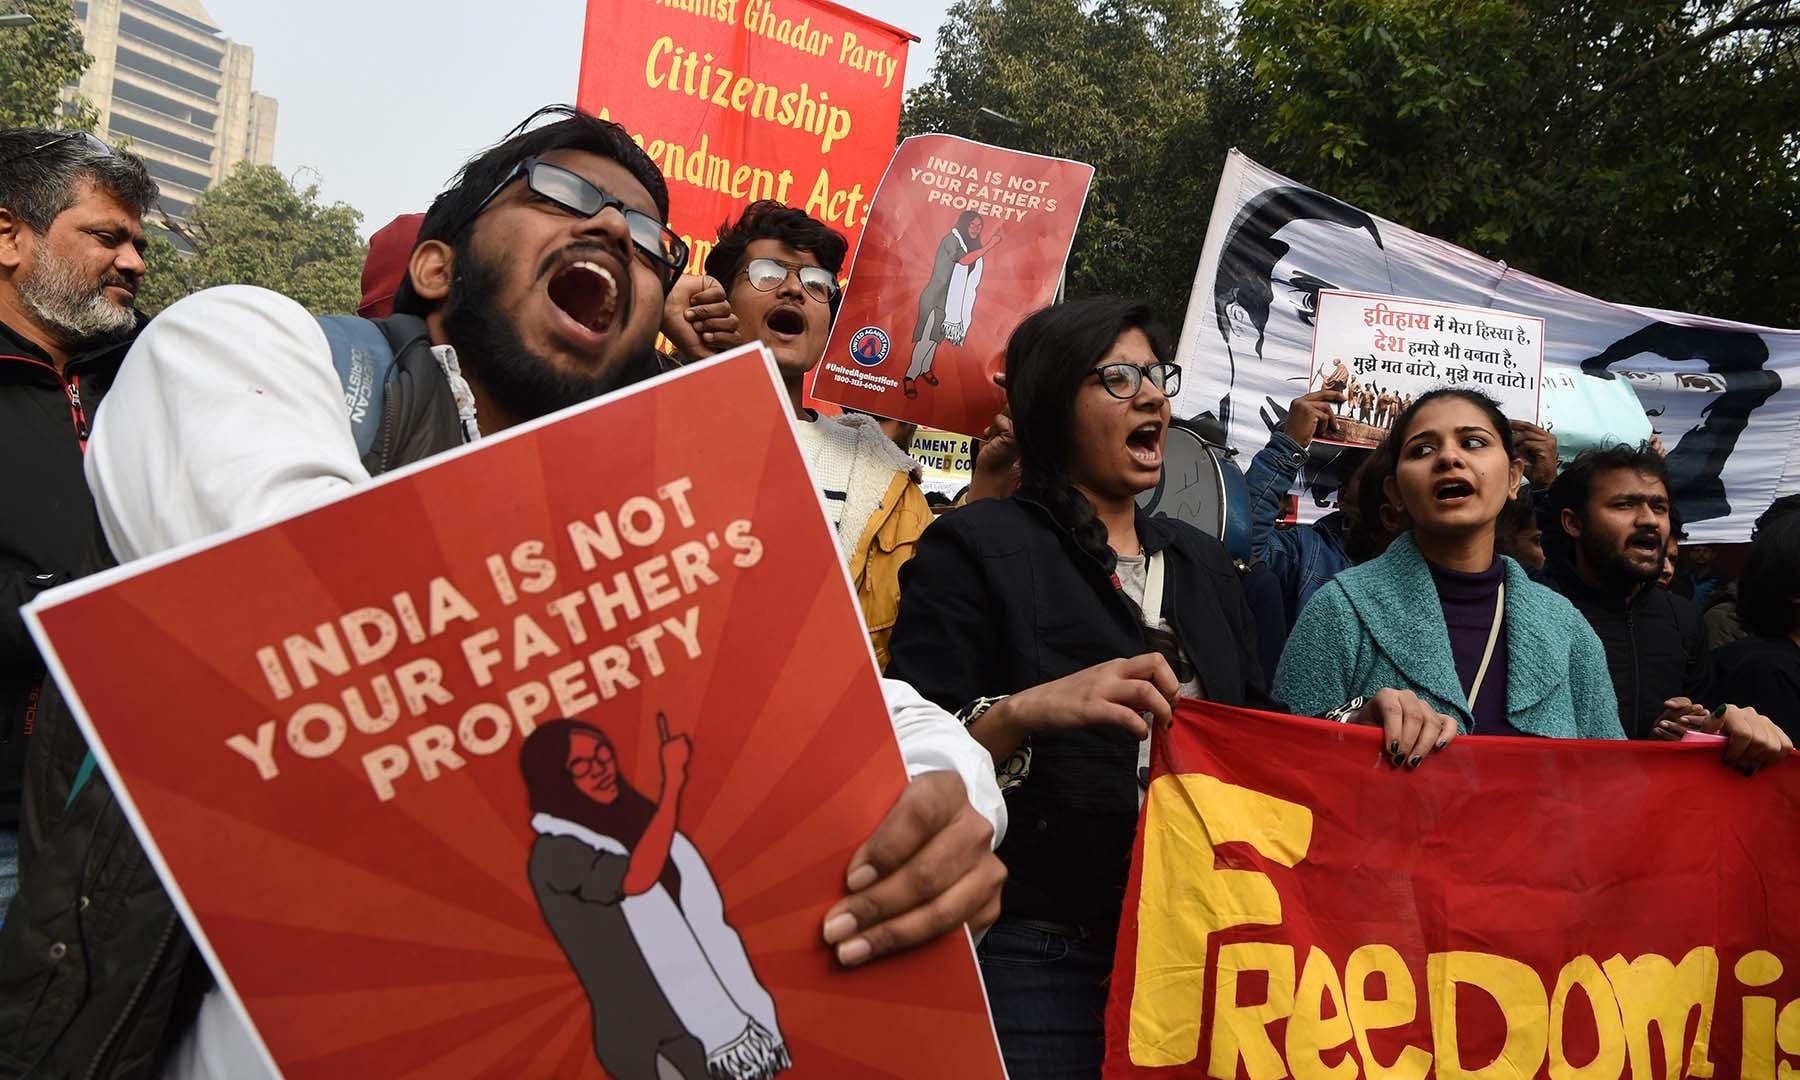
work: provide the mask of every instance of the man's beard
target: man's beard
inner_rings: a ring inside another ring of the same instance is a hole
[[[652,343],[647,343],[593,374],[564,371],[527,348],[512,321],[495,302],[503,279],[500,270],[474,254],[472,248],[457,252],[462,270],[455,276],[444,316],[445,333],[463,371],[499,409],[519,420],[529,420],[581,403],[657,374],[661,367]],[[620,312],[621,324],[629,311]]]
[[[121,306],[105,296],[107,286],[131,287],[123,276],[109,271],[96,282],[86,279],[78,266],[57,256],[46,241],[36,244],[36,262],[31,272],[16,282],[18,295],[31,317],[70,352],[122,339],[136,326],[136,315],[130,306]]]
[[[1604,546],[1591,531],[1583,535],[1578,542],[1581,552],[1601,585],[1610,591],[1624,593],[1646,584],[1654,583],[1660,575],[1663,563],[1659,560],[1646,569],[1635,564],[1626,553],[1615,546]]]

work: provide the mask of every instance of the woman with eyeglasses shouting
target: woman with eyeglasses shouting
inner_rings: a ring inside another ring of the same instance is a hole
[[[1160,479],[1171,404],[1182,378],[1167,333],[1142,302],[1095,296],[1044,309],[1019,324],[1007,346],[1004,371],[1023,476],[1017,495],[980,501],[941,517],[920,539],[916,556],[901,571],[902,595],[887,672],[962,716],[971,734],[992,754],[1008,806],[1009,826],[998,853],[1008,869],[1000,917],[977,950],[1006,1064],[1015,1080],[1098,1077],[1104,1050],[1102,1014],[1153,727],[1168,724],[1179,695],[1252,708],[1280,709],[1265,691],[1250,612],[1225,546],[1184,522],[1141,514],[1134,499]],[[1382,690],[1356,716],[1405,737],[1443,721],[1410,692]]]
[[[1224,546],[1185,524],[1139,513],[1134,497],[1159,481],[1172,397],[1182,377],[1167,334],[1141,302],[1099,296],[1047,308],[1024,320],[1008,343],[1004,370],[1024,479],[1017,496],[975,503],[946,515],[922,535],[915,558],[901,571],[902,593],[888,671],[961,716],[994,758],[1009,805],[1009,829],[999,852],[1008,869],[1001,915],[978,949],[1006,1065],[1014,1078],[1098,1076],[1103,1049],[1102,1015],[1152,723],[1167,724],[1179,693],[1236,705],[1267,706],[1248,610]]]

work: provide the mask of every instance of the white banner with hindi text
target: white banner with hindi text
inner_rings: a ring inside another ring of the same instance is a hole
[[[1604,409],[1577,407],[1587,397],[1611,399],[1611,379],[1627,378],[1667,451],[1673,490],[1691,540],[1710,543],[1747,540],[1754,520],[1775,498],[1800,489],[1800,332],[1598,300],[1382,219],[1292,181],[1232,151],[1221,181],[1177,352],[1187,374],[1174,412],[1185,419],[1209,412],[1224,422],[1230,443],[1245,464],[1283,423],[1287,403],[1308,389],[1320,293],[1331,290],[1436,301],[1543,319],[1540,416],[1552,427],[1558,418],[1604,415]],[[1317,442],[1301,478],[1300,513],[1308,521],[1332,504],[1337,478],[1361,451]],[[1615,431],[1618,439],[1642,438],[1642,429]],[[1569,431],[1568,436],[1590,439],[1594,433]]]

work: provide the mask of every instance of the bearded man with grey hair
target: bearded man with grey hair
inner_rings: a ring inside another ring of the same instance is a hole
[[[34,129],[0,130],[0,917],[15,891],[21,789],[26,752],[45,671],[18,611],[41,591],[108,565],[104,541],[83,474],[83,454],[95,410],[142,322],[133,305],[144,272],[142,216],[160,194],[140,159],[114,150],[90,134]]]

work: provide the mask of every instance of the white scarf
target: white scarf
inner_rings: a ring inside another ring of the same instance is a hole
[[[713,877],[691,842],[677,831],[670,846],[670,855],[680,876],[680,906],[660,882],[643,894],[625,897],[620,904],[634,938],[659,985],[686,1030],[701,1042],[707,1055],[709,1074],[727,1080],[766,1080],[791,1064],[776,1019],[773,1000],[757,979],[737,932],[726,922],[721,898]],[[629,857],[629,851],[617,840],[561,818],[541,813],[534,815],[531,825],[538,834],[575,838],[597,851]]]

